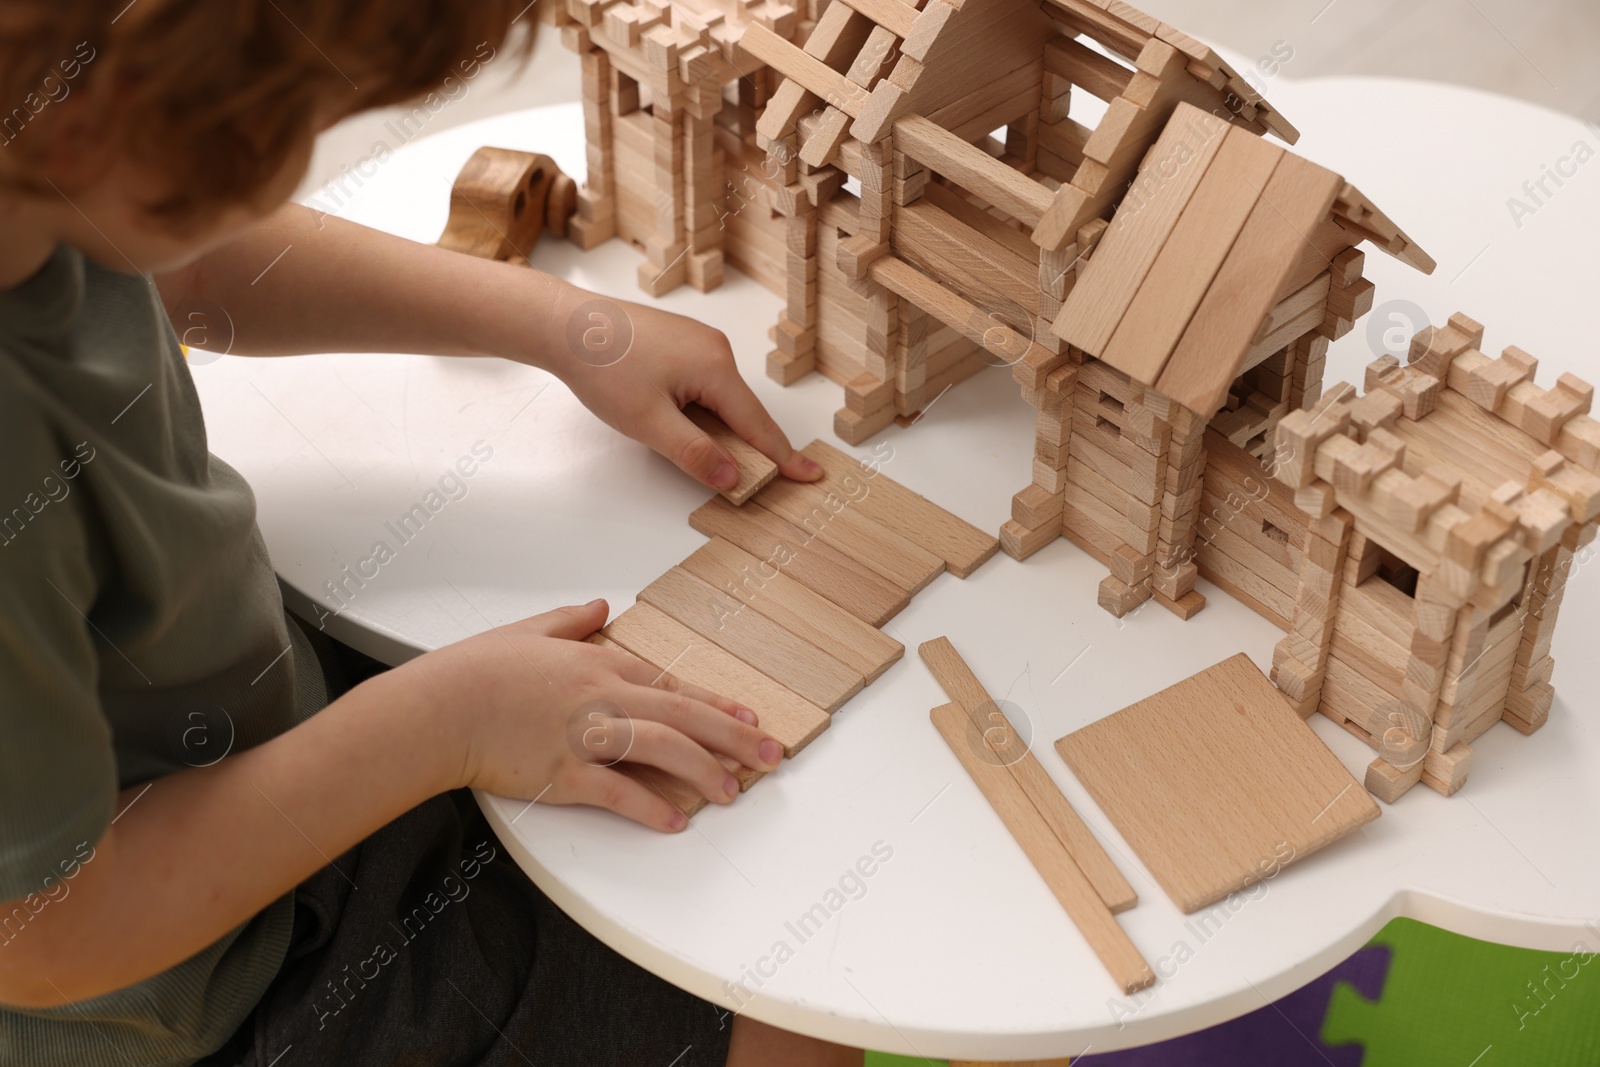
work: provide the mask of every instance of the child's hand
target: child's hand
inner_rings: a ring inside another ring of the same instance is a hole
[[[775,462],[783,475],[798,481],[814,481],[823,474],[821,468],[793,446],[739,374],[726,336],[721,331],[693,319],[630,302],[601,299],[580,291],[559,303],[569,317],[564,331],[567,351],[558,352],[551,367],[589,409],[612,427],[650,447],[707,486],[721,491],[738,483],[737,467],[680,410],[691,401],[716,413],[728,427]]]
[[[419,658],[373,681],[400,686],[449,711],[444,721],[463,757],[458,786],[480,788],[500,795],[555,804],[588,804],[606,808],[655,829],[681,831],[687,821],[662,795],[607,765],[623,760],[654,765],[686,781],[712,802],[731,803],[740,786],[712,753],[723,753],[747,767],[768,772],[783,758],[780,745],[756,727],[755,713],[701,688],[683,684],[629,654],[583,641],[606,621],[608,606],[599,599],[587,605],[560,608],[474,637]]]

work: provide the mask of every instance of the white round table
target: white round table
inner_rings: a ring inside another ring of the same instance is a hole
[[[1021,564],[1001,554],[965,581],[942,575],[888,626],[909,654],[841,710],[823,737],[729,808],[708,808],[679,836],[651,833],[603,811],[480,798],[503,841],[543,891],[606,944],[681,987],[775,1025],[857,1046],[938,1058],[1049,1058],[1149,1043],[1239,1016],[1295,989],[1348,955],[1399,914],[1484,939],[1552,951],[1599,944],[1600,866],[1587,839],[1600,821],[1600,743],[1594,720],[1600,661],[1585,652],[1600,621],[1600,590],[1586,567],[1574,574],[1555,645],[1557,700],[1546,728],[1527,738],[1500,724],[1476,741],[1472,781],[1453,799],[1415,788],[1374,823],[1278,875],[1259,896],[1201,932],[1179,913],[1054,753],[1052,740],[1242,649],[1265,668],[1279,631],[1203,581],[1210,607],[1187,624],[1155,606],[1119,621],[1095,606],[1102,567],[1063,539]],[[620,612],[637,591],[704,541],[685,518],[708,494],[661,459],[598,423],[550,376],[511,363],[372,355],[253,360],[196,356],[196,372],[215,451],[243,472],[258,492],[261,525],[292,608],[311,618],[335,606],[325,589],[383,540],[396,552],[326,623],[332,634],[390,663],[553,606],[604,596]],[[1541,384],[1567,368],[1595,381],[1592,253],[1600,226],[1600,163],[1587,162],[1518,226],[1505,200],[1598,131],[1524,104],[1462,89],[1389,80],[1278,80],[1265,89],[1306,133],[1299,151],[1346,174],[1440,260],[1431,279],[1367,250],[1382,325],[1409,300],[1437,322],[1459,309],[1487,324],[1489,346],[1519,345],[1542,358]],[[1024,710],[1041,762],[1105,842],[1142,897],[1120,922],[1163,978],[1151,993],[1123,998],[928,721],[943,694],[913,652],[919,641],[947,634],[995,694]],[[888,474],[985,529],[996,530],[1028,476],[1034,418],[1007,374],[996,369],[950,391],[911,429],[890,428]],[[547,152],[574,176],[584,172],[580,113],[574,104],[488,119],[412,143],[377,168],[337,213],[421,241],[435,240],[445,222],[448,187],[464,158],[483,143]],[[779,300],[733,270],[718,292],[676,291],[658,302],[726,330],[746,376],[797,444],[829,432],[841,390],[818,376],[782,389],[761,370]],[[536,264],[600,291],[635,299],[638,254],[615,240],[588,254],[546,237]],[[390,527],[481,441],[494,452],[414,539],[399,545]],[[1356,381],[1372,355],[1363,327],[1333,347],[1328,378]],[[1317,716],[1311,725],[1358,778],[1371,751]]]

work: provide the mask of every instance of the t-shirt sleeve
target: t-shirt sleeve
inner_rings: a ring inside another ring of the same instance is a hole
[[[98,698],[98,659],[93,628],[84,613],[92,611],[96,585],[79,514],[72,500],[48,504],[25,528],[0,536],[0,901],[12,901],[50,889],[54,882],[74,875],[110,823],[118,789],[113,739]],[[0,491],[14,488],[12,478],[0,478]],[[28,508],[26,495],[16,505]],[[0,497],[0,509],[12,503]]]

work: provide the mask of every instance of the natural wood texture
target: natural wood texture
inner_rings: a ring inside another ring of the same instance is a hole
[[[917,593],[945,569],[943,560],[909,539],[877,523],[856,507],[856,497],[817,483],[804,483],[781,480],[761,492],[754,501],[912,594]]]
[[[1069,358],[1048,327],[1093,259],[1093,226],[1146,214],[1143,194],[1190,181],[1197,166],[1167,168],[1123,194],[1158,139],[1177,136],[1172,116],[1295,139],[1295,129],[1205,45],[1123,4],[1085,0],[845,0],[837,4],[705,4],[697,0],[572,0],[562,41],[580,56],[588,163],[586,187],[551,196],[551,206],[574,197],[578,216],[568,231],[583,248],[618,234],[645,253],[639,284],[656,296],[684,282],[712,289],[730,263],[786,298],[767,360],[768,374],[787,385],[816,369],[845,386],[834,432],[852,444],[914,417],[933,397],[992,363],[1005,363],[1030,391]],[[1421,252],[1354,188],[1343,186],[1331,213],[1308,236],[1326,260],[1364,237],[1417,264]],[[1371,290],[1340,285],[1319,328],[1333,337],[1350,328]],[[1093,130],[1070,118],[1073,99],[1083,92],[1108,102]],[[929,314],[957,334],[936,342],[915,324]],[[1580,444],[1600,456],[1600,429]],[[1128,320],[1120,297],[1101,304]]]
[[[1027,358],[1031,351],[1044,351],[1025,335],[995,321],[980,307],[894,256],[887,256],[873,262],[868,272],[872,279],[931,314],[976,344],[980,344],[1009,366]]]
[[[1005,768],[1076,863],[1107,908],[1114,913],[1133,907],[1138,902],[1136,893],[1062,793],[947,638],[939,637],[919,645],[918,654],[953,702],[967,714],[970,726],[967,732],[967,746],[981,758]]]
[[[730,429],[713,413],[691,403],[683,409],[685,414],[717,447],[738,469],[739,479],[735,486],[721,493],[734,505],[742,505],[755,493],[774,479],[778,473],[777,464]]]
[[[714,537],[682,562],[681,567],[709,584],[739,599],[747,610],[764,615],[797,636],[861,673],[868,685],[903,656],[905,646],[821,596],[774,565],[768,564],[720,537]]]
[[[1235,128],[1228,131],[1210,167],[1198,185],[1104,351],[1104,360],[1140,382],[1155,383],[1236,239],[1284,152],[1246,131]]]
[[[1325,217],[1343,182],[1336,174],[1287,153],[1280,161],[1155,385],[1160,391],[1203,417],[1209,417],[1220,405],[1260,325],[1276,302],[1288,269],[1307,232]]]
[[[895,123],[895,144],[928,168],[944,175],[957,184],[986,198],[993,204],[1031,227],[1035,225],[1053,197],[1050,190],[1002,163],[981,149],[957,137],[922,116],[909,116]]]
[[[945,741],[1106,968],[1119,990],[1128,995],[1155,983],[1155,975],[1073,859],[1014,778],[1005,768],[997,766],[969,748],[967,737],[969,719],[966,711],[953,703],[933,709],[930,717]]]
[[[999,541],[892,479],[818,439],[802,450],[825,469],[825,476],[816,485],[853,498],[861,513],[888,529],[916,543],[944,561],[950,573],[964,579],[997,551]]]
[[[601,633],[631,653],[678,678],[703,687],[751,708],[759,718],[761,729],[782,745],[786,756],[793,756],[828,727],[831,715],[648,604],[636,604],[612,620]]]
[[[1242,653],[1056,741],[1058,751],[1182,911],[1192,913],[1275,872],[1378,816],[1379,808],[1257,668]]]
[[[689,523],[706,536],[719,536],[769,563],[858,618],[878,627],[899,612],[910,601],[908,593],[764,508],[736,508],[717,496],[691,514]]]
[[[745,610],[743,603],[680,567],[673,567],[637,594],[640,601],[649,604],[812,703],[832,713],[863,687],[865,677],[757,612]]]
[[[1148,273],[1223,142],[1227,122],[1181,103],[1157,140],[1090,262],[1083,270],[1054,325],[1054,332],[1071,344],[1097,356],[1104,356],[1109,341],[1146,279]],[[1143,381],[1150,381],[1112,359],[1106,361]]]
[[[508,149],[483,146],[468,159],[452,184],[448,220],[437,245],[447,249],[494,260],[526,262],[548,221],[558,220],[561,229],[576,207],[576,190],[550,157]],[[558,184],[561,196],[552,202],[552,192]]]

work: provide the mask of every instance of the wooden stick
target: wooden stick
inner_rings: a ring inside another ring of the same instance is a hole
[[[947,638],[939,637],[919,645],[919,654],[948,696],[967,712],[972,724],[969,740],[974,736],[994,754],[993,764],[1006,768],[1051,831],[1057,836],[1111,913],[1126,910],[1137,904],[1137,894],[1001,711]]]
[[[990,804],[1124,994],[1130,995],[1155,983],[1155,975],[1073,859],[1009,772],[984,760],[967,745],[967,732],[970,720],[966,711],[953,703],[932,709],[931,719],[951,749]]]

